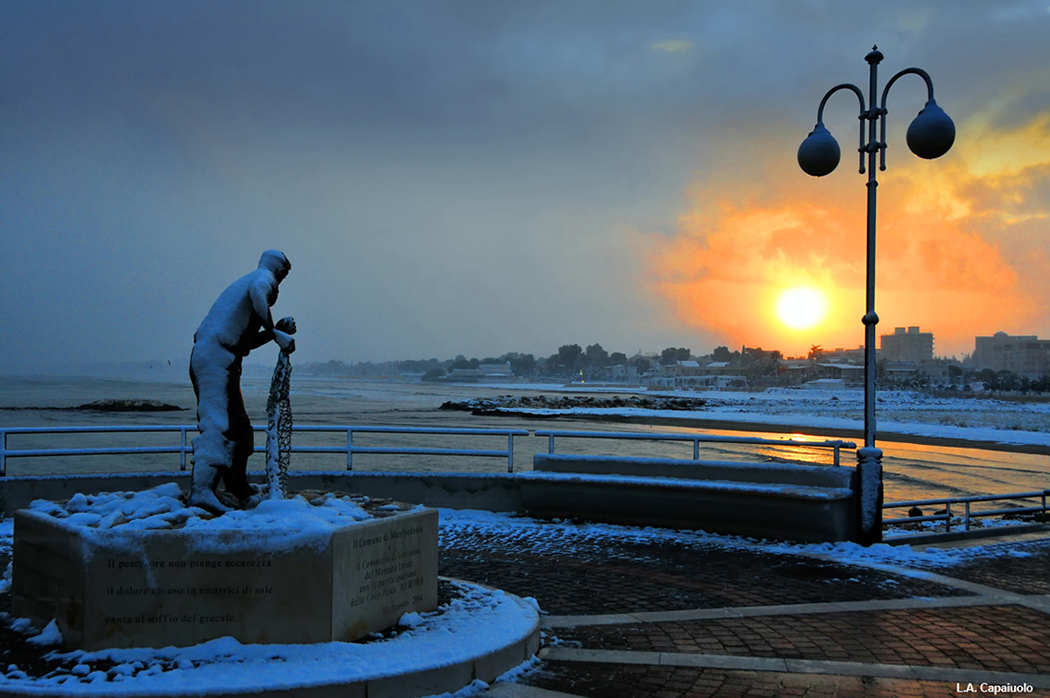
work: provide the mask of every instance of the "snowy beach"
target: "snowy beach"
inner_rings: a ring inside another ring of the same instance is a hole
[[[716,391],[657,393],[678,400],[700,401],[704,405],[693,410],[610,407],[599,397],[596,406],[575,406],[568,408],[547,408],[507,404],[514,400],[482,399],[466,402],[472,409],[484,412],[542,416],[578,417],[614,421],[632,420],[709,429],[790,433],[801,432],[848,438],[858,435],[863,430],[863,394],[860,390],[840,391],[808,391],[793,389],[771,389],[760,392]],[[1050,403],[1035,401],[1018,401],[990,398],[940,398],[912,391],[879,391],[876,410],[879,438],[890,441],[1009,450],[1050,455]],[[567,390],[562,386],[548,386],[554,390]],[[591,392],[584,384],[577,391]],[[610,388],[599,388],[595,392],[608,392]]]
[[[743,435],[781,439],[796,435],[861,442],[863,392],[802,390],[663,392],[605,386],[545,384],[447,384],[330,378],[293,373],[291,402],[296,424],[479,428],[544,430],[617,431],[631,434],[664,433]],[[885,451],[887,501],[1005,493],[1043,489],[1050,480],[1050,403],[981,398],[937,398],[913,392],[879,391],[877,409],[880,447]],[[0,427],[194,424],[195,400],[188,380],[180,370],[144,372],[119,378],[49,377],[0,377]],[[355,458],[354,469],[367,470],[505,472],[506,460],[379,456]],[[658,398],[699,400],[704,404],[696,410],[665,410],[580,405],[569,409],[514,408],[502,413],[500,405],[509,401],[572,398],[572,402],[599,404],[621,396],[623,402]],[[566,443],[564,448],[642,456],[691,457],[691,445],[638,442]],[[98,459],[9,459],[9,475],[84,472],[102,467]],[[149,399],[182,407],[183,411],[118,413],[61,409],[101,400]],[[243,384],[246,406],[254,423],[264,424],[269,375],[248,371]],[[705,459],[795,458],[776,449],[711,444],[704,446]],[[532,436],[514,439],[515,470],[530,470],[533,454],[547,451],[547,439]],[[106,465],[121,472],[177,468],[178,461],[169,456],[150,456]],[[297,458],[293,468],[345,469],[345,458]],[[438,409],[449,401],[475,405],[481,412]],[[397,438],[377,439],[374,445],[397,445]],[[265,459],[256,456],[249,467],[261,469]],[[827,463],[827,452],[807,456]],[[456,447],[471,441],[432,444]]]

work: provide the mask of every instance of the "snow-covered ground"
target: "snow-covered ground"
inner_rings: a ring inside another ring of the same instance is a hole
[[[462,584],[460,598],[433,614],[407,614],[397,636],[366,644],[326,643],[315,645],[244,645],[230,638],[221,638],[194,647],[61,652],[56,649],[53,655],[66,667],[34,680],[13,664],[0,668],[0,689],[27,692],[58,687],[71,695],[90,695],[97,692],[164,692],[205,693],[218,687],[272,689],[327,682],[349,682],[368,676],[387,675],[418,667],[421,656],[429,667],[447,664],[485,644],[487,638],[520,627],[523,633],[531,615],[501,592]],[[675,541],[774,554],[816,556],[849,564],[868,566],[890,565],[909,576],[924,577],[926,573],[917,568],[942,569],[981,556],[1025,556],[1029,553],[1006,546],[916,550],[906,546],[875,545],[868,548],[851,543],[797,545],[688,531],[563,522],[541,522],[525,517],[481,511],[441,509],[442,527],[489,531],[512,539],[523,533],[542,550],[548,540],[564,554],[567,537],[585,544],[588,540]],[[30,629],[27,622],[15,619],[13,624],[42,644],[59,638]],[[10,550],[13,532],[10,519],[0,522],[0,550]],[[477,694],[486,685],[476,682],[455,695],[466,696]]]
[[[525,636],[535,624],[536,610],[523,605],[504,592],[456,582],[460,596],[435,612],[405,614],[400,621],[401,631],[390,637],[364,644],[339,642],[295,645],[244,645],[227,636],[190,647],[145,648],[63,652],[55,651],[51,658],[64,663],[45,677],[30,678],[14,664],[0,670],[0,690],[20,693],[59,688],[70,695],[117,694],[203,694],[224,690],[249,692],[362,681],[455,664],[500,648],[492,638]],[[28,640],[56,644],[62,640],[52,629],[36,635],[26,619],[16,619],[12,627],[35,636]]]
[[[495,533],[500,532],[509,539],[517,538],[510,531],[526,531],[532,545],[542,551],[546,539],[556,543],[559,554],[569,554],[573,551],[565,546],[566,534],[578,542],[614,539],[633,542],[673,541],[711,545],[727,549],[745,550],[777,554],[826,556],[846,564],[879,564],[910,563],[927,567],[949,567],[979,554],[996,554],[977,547],[952,549],[914,549],[908,545],[877,544],[868,547],[851,542],[799,544],[701,532],[649,527],[636,527],[611,524],[568,521],[539,521],[528,517],[496,512],[440,509],[441,525]]]

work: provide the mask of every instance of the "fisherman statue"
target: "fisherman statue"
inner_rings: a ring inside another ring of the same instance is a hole
[[[240,386],[242,360],[250,351],[274,340],[284,355],[294,353],[296,325],[293,318],[287,317],[274,323],[270,310],[278,298],[278,286],[292,268],[286,256],[278,250],[267,250],[262,255],[257,269],[232,283],[217,299],[195,333],[190,362],[190,376],[198,402],[197,415],[200,434],[193,442],[193,466],[188,504],[219,513],[242,504],[257,492],[247,480],[247,460],[254,450],[254,433],[245,408]],[[226,504],[221,500],[218,488],[220,480],[224,483]]]

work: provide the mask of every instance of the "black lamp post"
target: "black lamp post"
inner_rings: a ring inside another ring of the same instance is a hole
[[[935,102],[933,84],[928,74],[920,68],[908,68],[897,73],[887,82],[877,107],[877,67],[884,57],[876,47],[865,57],[870,67],[869,108],[865,109],[865,98],[861,89],[850,83],[837,85],[825,94],[818,109],[816,126],[799,147],[797,162],[806,173],[818,177],[832,173],[840,160],[840,147],[823,124],[823,110],[830,96],[840,90],[852,90],[860,100],[859,173],[865,174],[865,154],[867,154],[867,233],[866,312],[862,320],[865,327],[865,384],[864,447],[858,450],[859,505],[858,510],[858,542],[868,545],[882,540],[882,507],[883,499],[881,451],[875,447],[876,424],[875,419],[875,327],[878,322],[874,301],[875,289],[876,177],[876,153],[880,155],[879,170],[885,170],[887,95],[891,86],[903,75],[916,74],[923,78],[928,88],[928,102],[912,122],[907,131],[907,143],[912,152],[921,158],[934,159],[946,153],[952,146],[955,136],[955,124]],[[868,121],[868,141],[864,142],[864,122]]]

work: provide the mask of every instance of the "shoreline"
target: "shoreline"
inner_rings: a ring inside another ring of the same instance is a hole
[[[815,428],[788,424],[756,423],[717,419],[686,417],[679,418],[591,414],[537,414],[503,410],[479,411],[475,413],[487,416],[511,416],[529,419],[550,419],[680,427],[751,433],[762,432],[791,434],[800,433],[846,439],[857,442],[859,446],[863,444],[863,430],[857,430],[827,427]],[[886,431],[877,433],[876,441],[947,447],[1040,455],[1050,455],[1050,446],[1030,444],[1011,444],[986,440],[974,440],[906,434]]]

